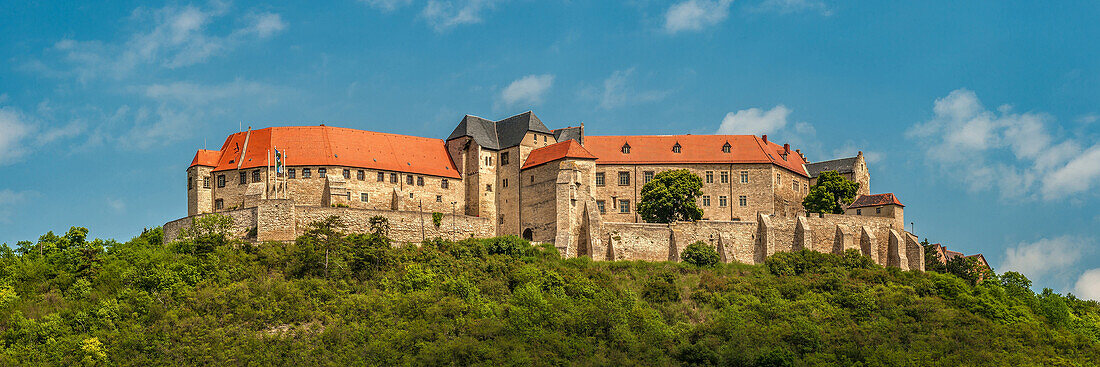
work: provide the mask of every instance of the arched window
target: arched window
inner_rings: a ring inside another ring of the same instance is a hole
[[[525,240],[529,241],[533,240],[533,233],[532,229],[528,228],[523,231],[522,235]]]
[[[727,141],[724,146],[722,148],[722,152],[725,153],[730,153],[731,151],[731,146]]]
[[[621,149],[622,153],[625,154],[629,154],[630,152],[630,148],[629,144],[625,143],[624,144]]]
[[[681,153],[681,149],[682,149],[681,145],[678,143],[677,143],[673,146],[672,151],[675,153]]]

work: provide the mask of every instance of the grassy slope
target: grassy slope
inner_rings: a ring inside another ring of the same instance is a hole
[[[252,364],[261,365],[436,364],[535,365],[674,364],[773,365],[1100,365],[1100,305],[1050,293],[1037,295],[1015,283],[994,279],[974,287],[951,275],[884,269],[857,255],[834,256],[808,252],[777,255],[765,265],[722,264],[712,269],[667,262],[593,262],[586,259],[559,259],[553,249],[537,249],[516,238],[428,243],[418,248],[389,249],[379,237],[367,235],[333,239],[328,278],[324,277],[324,240],[306,237],[293,244],[197,246],[193,243],[160,244],[157,230],[125,243],[90,241],[71,231],[65,236],[51,236],[0,257],[0,327],[4,350],[0,364],[95,365],[157,365]]]

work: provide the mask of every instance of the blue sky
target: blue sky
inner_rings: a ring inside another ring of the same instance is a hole
[[[1096,237],[1100,223],[1100,55],[1098,2],[899,2],[799,0],[719,0],[661,1],[349,0],[324,3],[180,2],[157,4],[117,1],[108,6],[45,1],[6,3],[0,19],[0,133],[0,242],[14,243],[74,225],[90,227],[93,236],[123,239],[186,214],[184,171],[197,148],[216,148],[240,126],[329,125],[443,138],[465,113],[498,118],[531,109],[553,128],[585,122],[588,134],[764,133],[802,149],[812,161],[865,152],[870,160],[873,192],[895,192],[919,235],[967,253],[983,253],[998,271],[1021,270],[1042,287],[1100,300],[1100,255]]]

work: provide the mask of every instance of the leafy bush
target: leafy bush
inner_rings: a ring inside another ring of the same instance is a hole
[[[716,265],[720,262],[720,256],[714,248],[700,240],[686,247],[684,251],[681,254],[681,259],[685,262],[689,264],[701,267],[712,267]]]

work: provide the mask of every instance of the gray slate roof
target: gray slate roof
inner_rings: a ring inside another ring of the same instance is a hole
[[[554,136],[557,142],[560,142],[571,139],[574,140],[583,145],[583,131],[581,127],[567,127],[565,128],[557,129],[553,130]]]
[[[466,115],[446,140],[449,140],[465,136],[469,136],[479,145],[485,148],[497,150],[519,145],[528,131],[534,131],[549,134],[553,134],[530,110],[529,111],[494,122],[477,116]]]
[[[851,157],[847,158],[843,158],[806,164],[805,167],[811,178],[816,177],[822,172],[827,171],[835,171],[840,174],[851,173],[853,172],[853,167],[857,160],[857,157]]]

